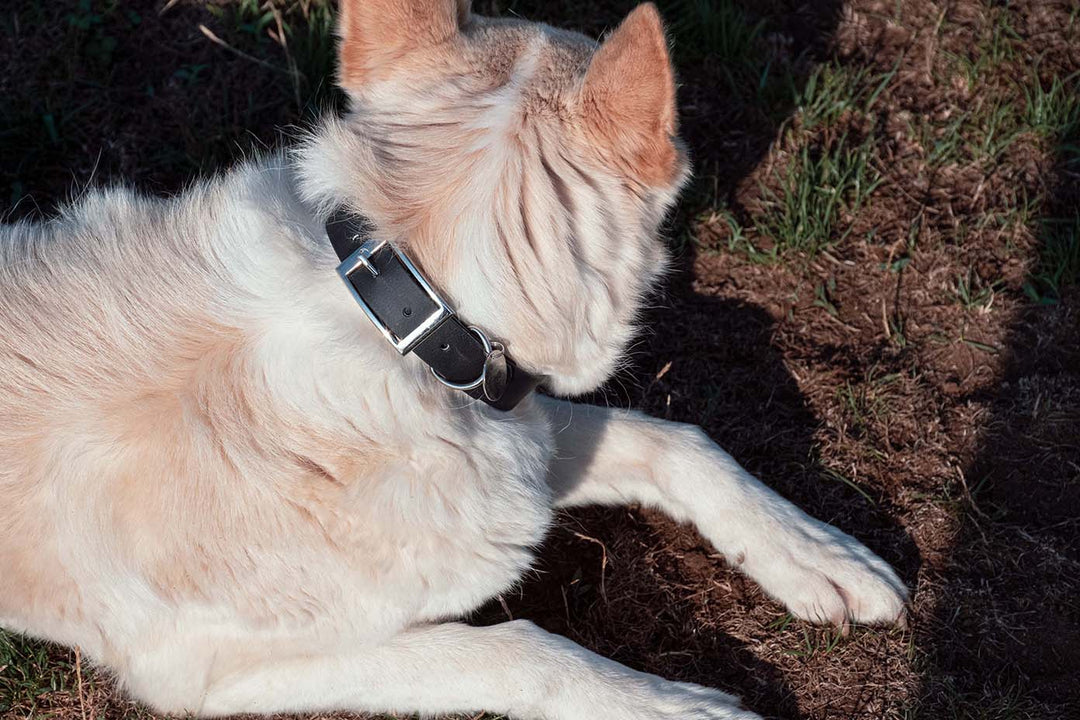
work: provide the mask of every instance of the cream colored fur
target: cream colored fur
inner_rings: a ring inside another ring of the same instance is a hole
[[[556,508],[594,503],[643,503],[695,524],[713,545],[800,617],[823,622],[887,623],[902,618],[905,590],[890,568],[853,538],[812,519],[767,489],[693,427],[536,396],[504,414],[440,386],[415,357],[400,358],[369,324],[342,285],[321,222],[341,202],[375,219],[382,234],[407,249],[468,321],[484,328],[559,395],[590,390],[612,374],[627,343],[641,299],[665,266],[656,230],[687,172],[674,132],[673,82],[656,9],[642,5],[604,45],[547,26],[476,18],[454,0],[349,0],[343,4],[342,82],[353,98],[347,118],[325,120],[296,151],[252,162],[166,202],[119,190],[91,193],[50,221],[0,229],[0,625],[71,646],[114,673],[131,694],[161,711],[215,715],[340,709],[432,713],[486,709],[520,718],[750,718],[726,694],[635,672],[521,621],[479,629],[451,621],[512,587],[528,567]]]

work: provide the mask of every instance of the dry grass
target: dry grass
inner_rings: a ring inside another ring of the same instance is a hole
[[[627,371],[599,400],[639,406],[656,415],[700,423],[745,465],[807,509],[861,538],[896,566],[914,591],[910,632],[858,629],[848,639],[794,620],[721,562],[694,533],[648,511],[596,510],[568,514],[549,540],[536,573],[517,592],[477,612],[476,623],[525,616],[631,666],[729,689],[762,714],[788,718],[1068,718],[1080,701],[1080,539],[1080,222],[1080,100],[1080,11],[1068,0],[986,3],[973,0],[667,0],[680,70],[684,131],[694,153],[698,177],[670,229],[683,263]],[[336,101],[325,77],[330,61],[326,5],[318,0],[246,0],[142,2],[20,0],[0,12],[0,186],[9,216],[47,214],[75,188],[123,178],[158,194],[176,191],[193,176],[223,168],[244,152],[280,141],[276,130]],[[145,715],[71,652],[0,634],[0,714],[110,720]],[[518,14],[597,34],[617,22],[633,1],[595,3],[476,0],[478,12]]]

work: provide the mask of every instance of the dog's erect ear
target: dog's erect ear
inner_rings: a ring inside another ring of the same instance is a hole
[[[388,68],[414,50],[441,44],[456,35],[460,26],[466,22],[470,11],[470,0],[341,0],[338,30],[340,36],[339,55],[339,79],[344,88],[357,87],[376,78],[380,70]]]
[[[646,183],[658,185],[670,182],[676,173],[680,157],[672,139],[677,130],[677,114],[674,77],[662,21],[654,4],[645,3],[636,7],[597,50],[586,72],[582,95],[586,126],[605,150],[611,152],[626,171]]]

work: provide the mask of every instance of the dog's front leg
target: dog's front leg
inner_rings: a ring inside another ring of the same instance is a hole
[[[851,621],[870,624],[903,621],[907,591],[890,566],[855,539],[833,527],[813,519],[750,475],[697,427],[654,419],[635,412],[614,410],[539,397],[538,401],[550,416],[556,436],[557,454],[549,476],[558,506],[635,502],[659,508],[681,521],[691,521],[720,552],[798,616],[812,621],[842,624]]]
[[[203,716],[333,711],[397,712],[427,716],[449,713],[484,711],[505,714],[517,720],[761,720],[757,715],[740,708],[735,698],[715,690],[689,684],[671,682],[621,666],[524,620],[488,627],[447,624],[413,628],[384,643],[335,653],[307,652],[294,658],[269,656],[265,660],[213,682],[193,712]],[[214,662],[222,664],[231,647],[223,647]]]

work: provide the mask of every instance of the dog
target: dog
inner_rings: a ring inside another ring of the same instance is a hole
[[[596,389],[614,372],[633,333],[641,303],[667,266],[658,228],[690,172],[678,135],[675,82],[661,18],[653,4],[638,5],[603,42],[537,23],[475,16],[466,0],[342,0],[339,18],[339,83],[350,100],[345,116],[324,118],[296,148],[252,161],[166,201],[119,188],[91,192],[51,220],[3,226],[0,248],[0,625],[72,647],[115,675],[127,692],[158,711],[203,716],[341,710],[432,714],[485,710],[523,719],[702,720],[757,717],[724,692],[633,671],[522,620],[481,628],[455,621],[519,582],[558,509],[593,504],[641,503],[693,524],[716,550],[800,618],[839,625],[903,623],[907,591],[892,569],[852,537],[811,518],[751,476],[695,427],[557,399]]]

